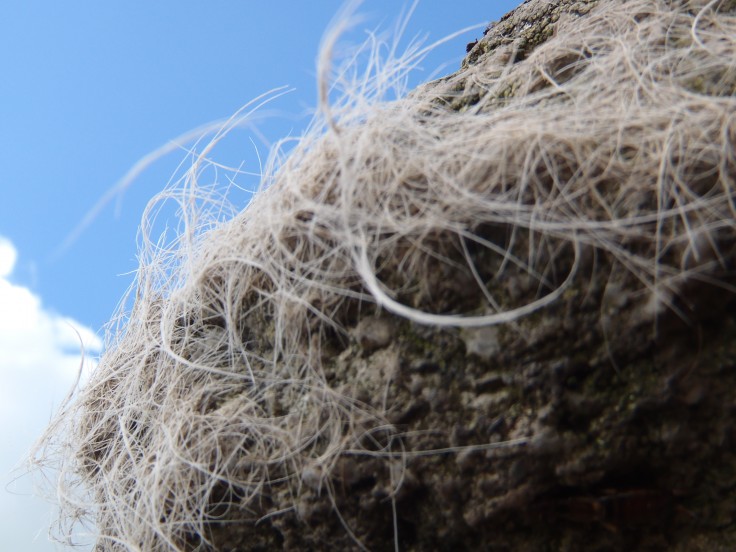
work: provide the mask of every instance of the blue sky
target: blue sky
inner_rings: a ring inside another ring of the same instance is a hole
[[[295,90],[266,106],[256,132],[246,130],[234,134],[221,154],[229,164],[245,161],[244,170],[258,170],[254,147],[266,157],[269,143],[287,135],[298,136],[307,124],[316,99],[315,62],[322,35],[343,2],[338,0],[316,2],[223,0],[206,3],[192,0],[104,2],[35,0],[31,2],[6,2],[0,22],[0,339],[0,369],[8,382],[0,388],[0,433],[8,445],[0,455],[0,529],[8,550],[46,551],[54,548],[45,541],[47,508],[35,499],[6,492],[27,493],[27,481],[12,482],[8,473],[25,452],[71,383],[78,362],[77,329],[91,353],[100,352],[99,328],[111,317],[136,268],[136,231],[146,202],[166,185],[185,153],[176,150],[141,174],[123,196],[108,204],[68,248],[61,246],[99,200],[142,157],[180,135],[208,123],[226,118],[254,97],[282,85]],[[478,26],[434,50],[411,79],[412,85],[456,70],[463,56],[466,43],[482,36],[483,26],[518,5],[521,0],[432,2],[420,1],[408,25],[404,41],[425,34],[429,44],[471,24]],[[344,38],[344,44],[362,42],[366,29],[391,29],[406,4],[398,0],[367,0],[357,10],[363,18]],[[242,193],[234,198],[244,206],[249,195]]]

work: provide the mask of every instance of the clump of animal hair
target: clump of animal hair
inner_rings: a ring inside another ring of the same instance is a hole
[[[390,461],[454,451],[411,450],[400,428],[390,424],[383,398],[358,396],[328,368],[333,359],[351,344],[351,331],[364,317],[383,313],[402,323],[452,328],[511,325],[557,302],[572,283],[590,277],[581,268],[592,255],[610,259],[610,286],[634,287],[653,314],[677,307],[677,295],[690,281],[712,281],[728,262],[723,247],[734,239],[736,152],[736,16],[717,10],[719,2],[633,0],[601,3],[586,17],[561,19],[554,35],[527,54],[496,49],[452,76],[386,101],[421,57],[421,48],[383,60],[377,44],[365,74],[350,66],[332,67],[329,47],[321,59],[322,103],[313,125],[286,155],[275,153],[264,169],[261,188],[246,208],[225,221],[217,221],[221,200],[210,202],[198,179],[213,153],[207,147],[176,188],[164,193],[181,201],[182,231],[166,248],[144,233],[131,307],[109,325],[106,350],[87,383],[64,404],[43,440],[36,459],[59,469],[60,535],[65,539],[81,521],[93,534],[99,550],[207,550],[209,527],[231,519],[248,528],[276,516],[295,515],[300,496],[311,488],[330,493],[330,473],[345,455],[368,455]],[[518,279],[530,283],[515,295],[501,291]],[[444,285],[457,277],[467,284],[462,295]]]

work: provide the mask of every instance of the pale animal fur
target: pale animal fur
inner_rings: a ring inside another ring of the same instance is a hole
[[[736,16],[717,12],[720,2],[635,0],[601,2],[589,16],[561,19],[556,34],[515,64],[515,52],[493,52],[461,73],[396,99],[384,100],[419,59],[422,50],[382,58],[376,42],[365,73],[350,65],[330,70],[330,39],[321,63],[322,103],[319,117],[287,156],[274,155],[265,168],[262,188],[247,207],[225,222],[213,222],[221,212],[217,199],[207,211],[207,193],[197,185],[198,175],[213,153],[208,145],[178,188],[163,193],[181,203],[182,223],[177,239],[163,249],[145,231],[132,306],[110,325],[106,351],[89,381],[66,402],[41,443],[35,460],[59,468],[60,536],[70,535],[79,520],[87,523],[102,550],[180,550],[215,519],[235,517],[244,524],[292,511],[304,486],[329,489],[326,478],[341,455],[363,453],[396,458],[453,451],[401,451],[401,434],[387,423],[380,402],[360,402],[327,380],[324,343],[350,339],[348,330],[363,315],[382,309],[415,323],[457,327],[509,324],[557,300],[580,274],[581,259],[591,253],[612,258],[611,286],[635,280],[653,316],[670,305],[683,285],[694,279],[708,280],[728,263],[722,246],[734,237],[736,144]],[[442,265],[471,274],[487,304],[471,312],[433,311],[427,273]],[[532,293],[518,300],[496,292],[493,284],[507,271],[532,281]],[[488,281],[471,262],[480,252],[496,260],[497,274]],[[269,505],[263,497],[278,486],[289,487],[293,503]],[[474,102],[461,99],[469,85],[482,92]],[[489,238],[488,228],[503,229],[504,240]]]

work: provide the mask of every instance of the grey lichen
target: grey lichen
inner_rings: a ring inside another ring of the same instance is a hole
[[[490,54],[500,56],[500,61],[513,63],[521,61],[535,48],[549,39],[556,32],[556,25],[561,17],[581,17],[589,12],[600,0],[563,0],[556,2],[546,2],[527,1],[497,22],[491,24],[487,29],[484,36],[469,53],[463,63],[463,69],[475,64],[482,58]]]

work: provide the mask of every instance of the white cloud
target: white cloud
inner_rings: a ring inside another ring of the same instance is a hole
[[[91,357],[102,351],[102,341],[93,331],[73,319],[51,312],[43,307],[41,299],[27,288],[14,284],[10,280],[18,253],[10,240],[0,237],[0,377],[0,433],[3,443],[0,449],[0,531],[17,533],[22,526],[29,537],[24,550],[40,551],[53,550],[44,537],[49,519],[49,507],[39,500],[29,497],[31,486],[27,477],[15,480],[22,471],[15,471],[75,381],[80,369],[82,345],[86,355],[85,372],[95,363]]]
[[[55,314],[43,308],[41,299],[26,288],[9,282],[17,252],[8,240],[0,238],[0,372],[3,376],[3,384],[0,388],[0,427],[4,426],[9,405],[16,407],[18,402],[27,397],[33,386],[42,383],[39,379],[54,383],[56,388],[73,383],[78,371],[82,348],[86,353],[96,353],[102,350],[102,340],[91,330],[73,319]],[[4,267],[6,271],[2,277]]]
[[[11,242],[4,238],[0,237],[0,278],[6,277],[11,273],[17,257],[17,253]]]

